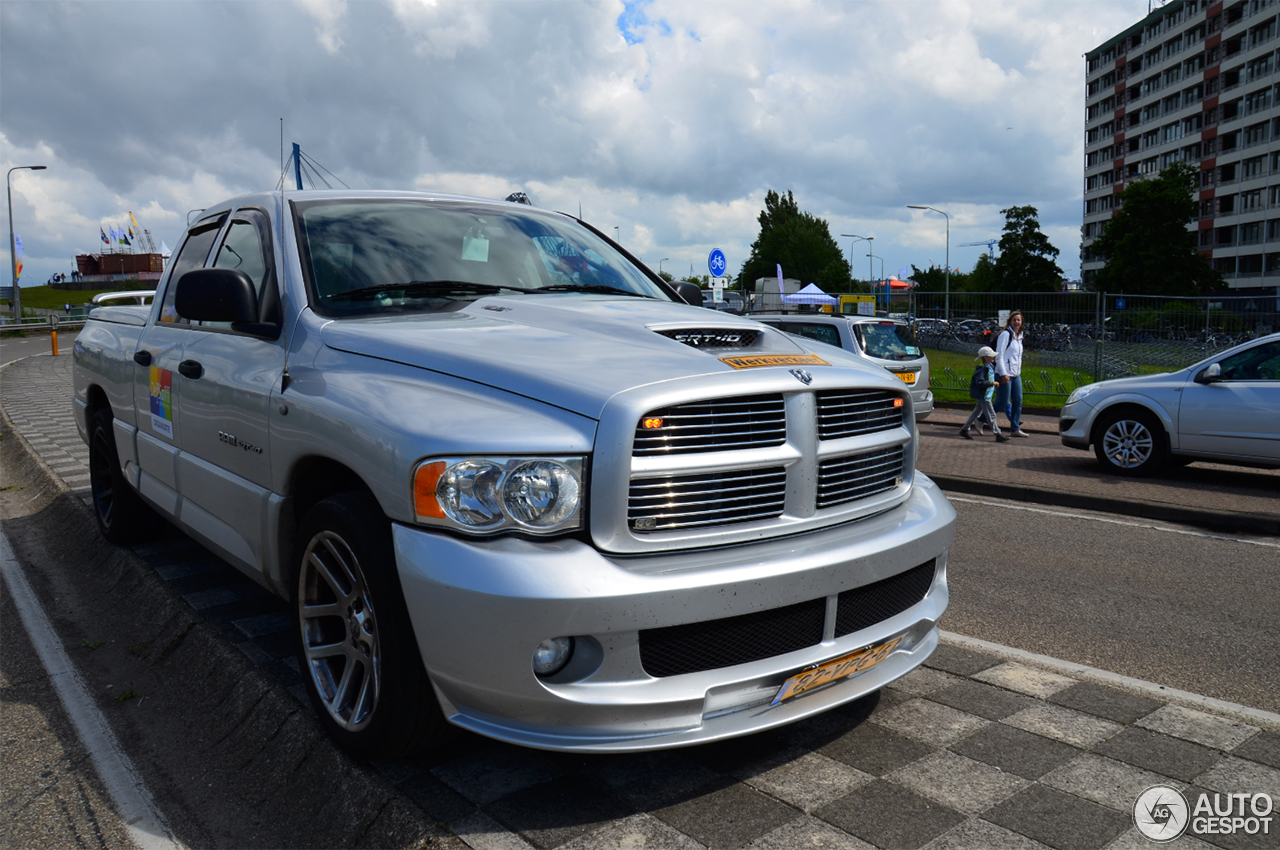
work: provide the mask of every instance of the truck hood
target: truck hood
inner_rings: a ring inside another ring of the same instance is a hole
[[[692,306],[648,299],[571,294],[482,298],[457,311],[330,321],[322,329],[323,343],[333,349],[415,366],[506,390],[598,419],[607,401],[618,392],[643,385],[698,375],[735,371],[719,357],[768,354],[809,354],[795,338],[747,319]],[[755,331],[759,336],[750,347],[695,347],[662,334],[676,331]],[[834,365],[857,363],[838,349],[823,346],[821,357]]]

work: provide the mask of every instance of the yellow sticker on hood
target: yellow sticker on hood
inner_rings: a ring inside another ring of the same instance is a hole
[[[735,369],[744,369],[775,366],[817,365],[832,365],[826,361],[815,355],[775,355],[732,356],[720,358],[720,360]]]

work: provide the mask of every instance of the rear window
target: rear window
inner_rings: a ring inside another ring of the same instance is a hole
[[[922,354],[921,349],[915,344],[913,332],[908,326],[892,322],[854,324],[854,333],[859,345],[868,356],[885,360],[898,361],[918,359]]]

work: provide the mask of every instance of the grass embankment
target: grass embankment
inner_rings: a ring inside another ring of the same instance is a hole
[[[59,290],[47,285],[36,287],[21,286],[21,297],[23,309],[43,309],[62,310],[65,304],[69,303],[74,306],[89,304],[94,296],[103,292],[119,291],[115,288],[94,290]],[[140,286],[136,288],[155,288]]]
[[[1092,382],[1092,375],[1069,369],[1040,367],[1034,363],[1034,352],[1029,352],[1023,364],[1022,375],[1025,408],[1040,408],[1060,410],[1067,397],[1076,386]],[[968,392],[968,383],[976,362],[972,356],[938,349],[926,348],[925,353],[929,360],[931,376],[936,380],[946,382],[945,368],[951,368],[963,384],[962,388],[949,388],[933,387],[935,401],[946,404],[958,404],[966,406],[973,404]],[[1048,388],[1044,384],[1042,373],[1047,373],[1049,381]],[[1059,383],[1065,391],[1059,392]]]

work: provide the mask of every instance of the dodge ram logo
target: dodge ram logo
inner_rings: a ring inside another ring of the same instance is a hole
[[[811,384],[813,378],[811,374],[805,370],[799,369],[794,369],[789,372],[805,385]]]

